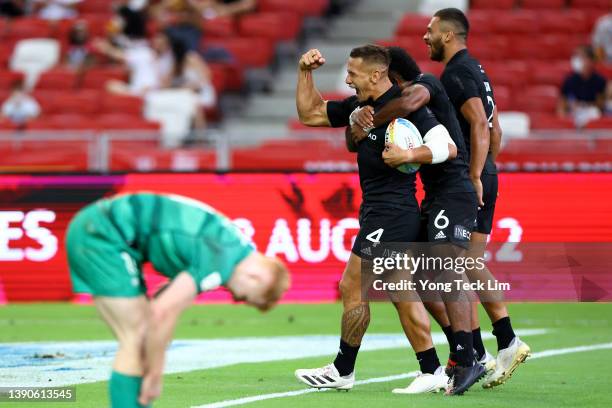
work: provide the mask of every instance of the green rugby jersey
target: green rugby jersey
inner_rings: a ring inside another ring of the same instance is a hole
[[[194,199],[170,194],[137,193],[116,196],[112,198],[102,200],[96,204],[105,213],[131,249],[131,254],[139,265],[149,260],[156,270],[171,279],[183,270],[193,276],[200,291],[210,290],[227,283],[236,265],[254,250],[253,245],[228,218],[211,207]]]

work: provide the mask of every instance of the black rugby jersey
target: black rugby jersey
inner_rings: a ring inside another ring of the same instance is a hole
[[[368,136],[358,144],[357,159],[364,206],[411,208],[418,212],[418,206],[415,196],[415,184],[416,174],[406,174],[385,164],[382,157],[385,146],[385,134],[388,124],[384,124],[372,130]],[[329,101],[327,105],[327,113],[330,123],[334,127],[343,127],[349,125],[349,117],[353,110],[359,106],[371,105],[376,112],[389,101],[401,96],[401,90],[397,85],[393,85],[390,89],[374,101],[367,101],[361,104],[354,95],[341,101]],[[407,117],[416,127],[423,136],[431,129],[440,124],[431,110],[426,107],[422,107]]]
[[[420,74],[413,83],[426,87],[430,95],[430,99],[427,105],[440,123],[446,127],[457,148],[457,158],[437,164],[422,164],[419,170],[425,191],[433,194],[467,192],[475,192],[469,177],[469,158],[462,131],[455,110],[448,97],[441,82],[432,74]]]
[[[481,98],[489,124],[490,129],[492,126],[493,112],[495,105],[495,99],[492,85],[480,62],[474,58],[468,53],[467,49],[463,49],[455,54],[447,64],[441,76],[441,81],[455,109],[463,134],[466,144],[468,155],[471,153],[470,146],[470,124],[461,113],[461,108],[466,101],[471,98],[476,97]],[[496,174],[497,172],[495,165],[489,153],[483,169],[483,174]]]

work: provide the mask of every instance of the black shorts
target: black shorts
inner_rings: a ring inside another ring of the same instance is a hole
[[[454,193],[438,194],[426,196],[421,205],[421,229],[420,242],[450,242],[461,246],[467,248],[472,232],[475,228],[478,208],[477,203],[477,198],[475,193],[464,192],[466,193]]]
[[[376,247],[376,243],[407,243],[416,242],[419,235],[419,213],[413,209],[382,208],[378,207],[361,207],[359,217],[360,229],[352,248],[352,252],[361,258],[368,259],[372,258],[372,247]]]
[[[478,210],[476,232],[482,233],[487,235],[491,233],[493,222],[495,207],[498,194],[498,174],[493,174],[483,173],[481,176],[481,180],[483,187],[483,198],[484,206]]]

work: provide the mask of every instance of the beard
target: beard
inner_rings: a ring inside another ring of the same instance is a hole
[[[444,47],[441,41],[434,43],[430,43],[431,49],[431,54],[430,59],[434,61],[441,62],[444,58]]]

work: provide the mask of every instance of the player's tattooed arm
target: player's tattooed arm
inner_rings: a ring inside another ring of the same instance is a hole
[[[359,346],[364,335],[368,327],[370,320],[370,309],[368,303],[361,303],[360,305],[344,312],[342,318],[341,336],[343,341],[354,347]]]
[[[325,60],[319,50],[313,49],[303,54],[299,62],[298,71],[298,77],[296,95],[296,103],[298,115],[300,122],[308,126],[330,126],[330,122],[327,113],[327,103],[322,97],[319,91],[315,86],[312,71],[318,68],[324,64]]]
[[[495,160],[499,153],[501,148],[502,131],[501,127],[499,123],[497,107],[495,106],[492,121],[492,127],[490,130],[490,147],[489,149],[491,153],[492,159]]]
[[[416,84],[407,87],[403,89],[401,97],[390,101],[382,107],[382,109],[374,114],[371,112],[361,110],[355,118],[355,123],[360,126],[366,128],[375,128],[383,125],[391,121],[396,118],[405,117],[429,103],[430,97],[429,91],[424,85]]]

